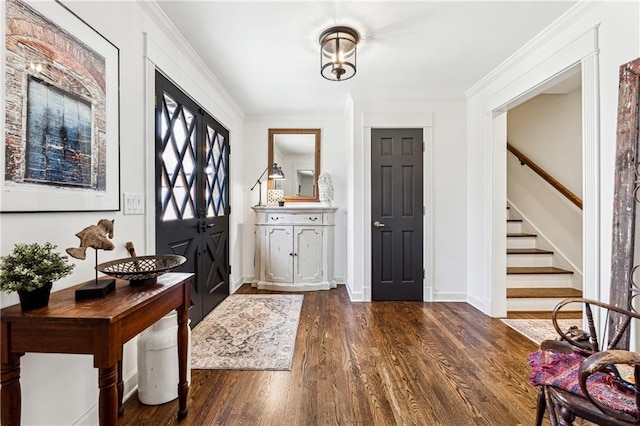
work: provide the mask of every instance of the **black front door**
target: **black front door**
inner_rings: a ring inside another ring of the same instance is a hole
[[[372,141],[371,199],[372,235],[372,300],[404,300],[423,301],[423,144],[422,129],[372,129],[371,137]]]
[[[156,74],[156,252],[180,254],[187,258],[187,262],[177,270],[196,273],[191,290],[192,305],[190,315],[192,328],[229,294],[229,246],[228,242],[229,226],[229,190],[229,144],[228,131],[217,122],[160,73]]]

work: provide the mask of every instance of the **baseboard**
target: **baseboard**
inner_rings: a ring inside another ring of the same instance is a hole
[[[137,368],[124,380],[124,389],[123,402],[127,401],[130,397],[134,395],[137,390],[138,384],[138,379]]]
[[[252,282],[254,278],[253,276],[244,276],[237,280],[236,282],[232,283],[230,290],[230,294],[232,294],[236,292],[243,284]]]
[[[433,302],[467,302],[467,294],[460,292],[443,292],[433,291]]]
[[[365,301],[363,297],[363,293],[361,292],[353,292],[350,285],[348,283],[346,279],[345,282],[345,286],[346,288],[351,302],[361,302]]]
[[[89,408],[81,417],[72,423],[72,426],[95,426],[99,420],[98,407],[97,402]]]
[[[470,295],[466,295],[466,299],[465,301],[475,308],[488,315],[490,315],[491,311],[491,304],[490,300],[485,299],[483,300]]]
[[[82,416],[72,423],[72,426],[95,426],[99,420],[98,401],[96,401]],[[123,403],[135,394],[137,387],[137,368],[128,377],[123,380],[124,384],[124,388]]]

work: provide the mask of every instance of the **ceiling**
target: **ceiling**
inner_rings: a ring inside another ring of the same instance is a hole
[[[392,2],[372,1],[200,1],[178,0],[171,1],[157,0],[160,6],[247,115],[264,115],[334,113],[343,111],[348,93],[359,93],[390,100],[463,99],[465,91],[577,2],[571,1],[399,1]],[[349,25],[361,34],[357,55],[357,73],[352,79],[341,82],[326,81],[320,74],[319,33],[333,25]]]

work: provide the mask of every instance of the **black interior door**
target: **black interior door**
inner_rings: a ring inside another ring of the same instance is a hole
[[[205,112],[192,100],[162,75],[156,72],[156,252],[181,254],[187,258],[187,262],[177,270],[195,273],[191,291],[192,305],[190,312],[191,326],[195,325],[229,294],[229,258],[228,254],[229,212],[228,178],[229,174],[229,150],[228,131]]]
[[[372,129],[372,168],[371,173],[372,199],[372,300],[406,300],[423,301],[423,144],[422,129]]]

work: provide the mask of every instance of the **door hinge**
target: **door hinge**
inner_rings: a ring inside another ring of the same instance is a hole
[[[423,279],[427,278],[426,277],[426,272],[424,268],[423,270]]]
[[[427,207],[423,206],[423,216],[426,215],[426,208]]]
[[[231,212],[231,205],[229,205],[228,208],[228,213],[230,216]]]
[[[231,155],[231,147],[229,143],[227,144],[228,150],[227,148],[228,155]]]
[[[228,265],[228,273],[231,274],[231,265]]]
[[[426,145],[424,141],[423,140],[422,145],[423,152],[425,152],[426,148]]]

